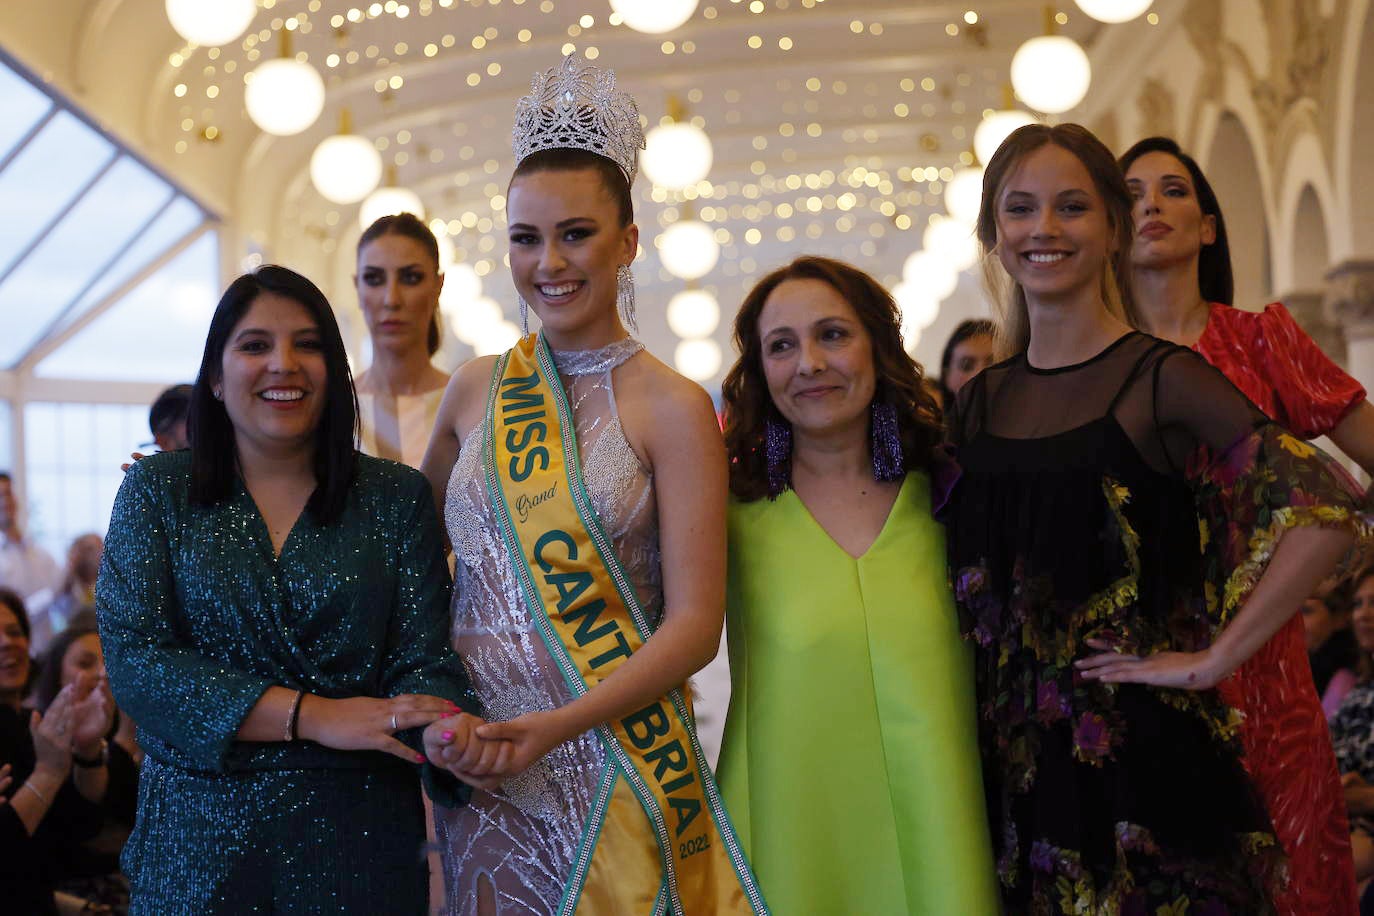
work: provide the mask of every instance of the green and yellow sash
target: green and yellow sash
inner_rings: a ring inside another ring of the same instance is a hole
[[[487,406],[488,438],[484,460],[487,489],[516,572],[544,641],[574,694],[579,696],[608,676],[647,640],[651,632],[633,589],[587,496],[581,473],[572,415],[544,337],[529,334],[497,362]],[[596,731],[607,749],[608,764],[558,911],[562,914],[648,913],[684,916],[768,912],[729,820],[696,737],[689,704],[679,689]]]

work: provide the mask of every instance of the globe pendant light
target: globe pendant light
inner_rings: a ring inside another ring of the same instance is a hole
[[[1009,108],[995,111],[983,118],[975,130],[974,139],[975,156],[983,163],[989,163],[999,147],[1010,134],[1022,126],[1038,123],[1036,118],[1024,111]]]
[[[694,219],[682,219],[670,225],[655,240],[663,267],[671,274],[685,280],[694,280],[706,275],[714,268],[719,256],[720,247],[712,231],[706,224]]]
[[[1150,8],[1154,0],[1075,0],[1079,8],[1088,16],[1098,21],[1113,24],[1129,21],[1137,17]]]
[[[698,5],[698,0],[610,0],[611,9],[619,15],[626,26],[637,31],[650,34],[659,34],[673,30],[684,24],[694,13]]]
[[[351,119],[345,109],[341,116],[340,133],[327,138],[318,145],[311,157],[310,166],[311,181],[318,192],[327,199],[338,204],[351,204],[362,200],[377,187],[382,177],[383,165],[380,155],[369,140],[351,133]]]
[[[698,382],[704,382],[713,378],[720,369],[722,361],[721,349],[714,339],[701,339],[683,340],[677,345],[674,355],[674,362],[677,369],[684,376]]]
[[[957,288],[958,274],[944,258],[932,251],[920,250],[907,257],[903,267],[903,279],[914,295],[918,294],[938,302],[948,297]]]
[[[280,32],[281,52],[278,58],[266,61],[253,70],[246,79],[245,106],[250,117],[257,126],[267,133],[279,136],[291,136],[302,132],[315,123],[323,110],[325,99],[325,85],[320,75],[312,66],[291,56],[290,32],[284,29]]]
[[[256,0],[166,0],[165,7],[169,22],[177,33],[188,42],[205,47],[222,46],[239,38],[251,24],[257,12]]]
[[[679,337],[685,339],[705,338],[713,334],[719,324],[720,309],[716,299],[708,292],[698,289],[688,289],[674,295],[667,306],[667,319],[670,329]]]
[[[395,166],[386,168],[386,184],[372,192],[362,203],[359,210],[359,220],[360,228],[365,230],[381,217],[409,213],[423,220],[424,214],[423,203],[415,192],[407,188],[397,186]]]
[[[1084,50],[1070,38],[1057,34],[1054,8],[1048,5],[1045,9],[1045,34],[1024,42],[1013,55],[1010,70],[1010,79],[1016,94],[1024,103],[1037,110],[1051,114],[1065,112],[1077,106],[1086,95],[1091,83],[1091,65]]]
[[[922,243],[924,250],[934,253],[946,262],[953,272],[963,271],[977,262],[979,254],[978,244],[972,234],[972,229],[969,224],[950,218],[936,215],[931,217],[928,225],[923,234]]]
[[[943,195],[947,211],[952,219],[971,227],[976,225],[981,203],[982,188],[984,171],[980,165],[958,169],[954,174],[952,179],[945,185]]]

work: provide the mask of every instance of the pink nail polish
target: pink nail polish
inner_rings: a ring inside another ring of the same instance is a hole
[[[442,738],[446,741],[451,741],[454,733],[451,731],[446,731],[442,733]]]
[[[415,763],[425,763],[425,757],[419,754],[415,754]]]

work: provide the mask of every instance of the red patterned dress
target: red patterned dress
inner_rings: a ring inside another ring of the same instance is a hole
[[[1358,912],[1345,806],[1326,721],[1311,675],[1300,614],[1296,614],[1220,688],[1225,701],[1246,714],[1242,733],[1246,766],[1261,793],[1277,836],[1289,857],[1290,882],[1275,902],[1280,913],[1309,916]],[[1270,417],[1306,440],[1327,434],[1366,397],[1366,390],[1328,358],[1277,302],[1256,314],[1213,302],[1207,327],[1194,348]]]

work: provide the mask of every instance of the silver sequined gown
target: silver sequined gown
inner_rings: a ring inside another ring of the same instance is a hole
[[[436,808],[437,833],[443,855],[449,914],[476,914],[479,881],[489,881],[494,888],[498,914],[549,914],[558,907],[607,758],[598,738],[590,732],[559,746],[494,795],[475,790],[469,805],[458,809]],[[444,516],[458,557],[453,606],[453,640],[489,719],[503,720],[569,703],[574,698],[543,642],[522,594],[498,531],[484,482],[481,461],[488,431],[485,420],[464,440],[447,487]],[[652,477],[626,442],[616,411],[611,371],[643,348],[640,342],[627,338],[595,351],[552,352],[572,409],[580,459],[589,496],[651,621],[661,616],[662,596],[657,515]]]

